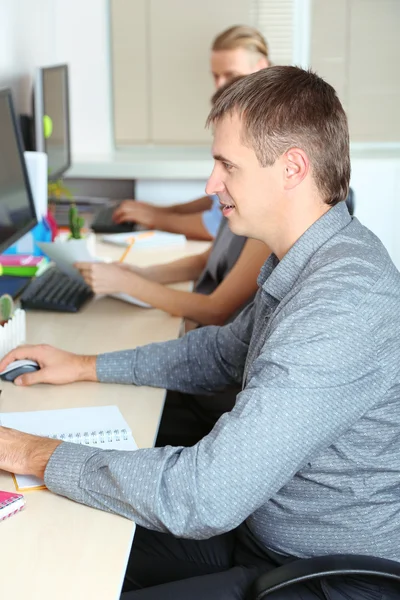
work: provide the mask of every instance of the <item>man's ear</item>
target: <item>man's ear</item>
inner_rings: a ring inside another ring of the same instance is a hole
[[[284,189],[289,190],[293,189],[297,186],[304,180],[308,173],[310,168],[310,165],[308,157],[302,149],[294,147],[288,150],[282,157],[284,171],[283,175],[284,179]]]

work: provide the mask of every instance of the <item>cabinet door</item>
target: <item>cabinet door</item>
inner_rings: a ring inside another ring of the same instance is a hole
[[[400,2],[396,0],[352,0],[350,4],[348,75],[349,86],[348,99],[348,114],[352,139],[361,142],[400,142],[400,120],[398,115],[400,103],[400,73],[398,64],[399,50]]]
[[[149,84],[148,19],[147,0],[111,0],[110,4],[111,32],[111,52],[113,87],[113,116],[115,140],[117,145],[142,143],[151,141],[149,101]]]
[[[237,24],[249,24],[250,16],[250,0],[202,0],[198,2],[191,0],[149,0],[150,8],[150,85],[151,137],[154,143],[178,143],[188,144],[209,143],[212,135],[204,127],[210,107],[210,99],[214,90],[209,61],[211,44],[215,36],[228,27]]]

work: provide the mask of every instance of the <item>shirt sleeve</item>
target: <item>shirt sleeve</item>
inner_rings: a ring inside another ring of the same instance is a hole
[[[211,236],[215,237],[218,231],[221,222],[223,217],[218,196],[215,195],[211,196],[212,201],[212,205],[211,209],[203,212],[202,217],[203,223],[205,227]]]
[[[207,394],[241,382],[253,323],[253,305],[248,305],[233,322],[224,327],[210,326],[196,329],[177,340],[143,346],[133,350],[118,351],[99,355],[96,362],[97,378],[102,382],[131,384],[165,388],[182,392]]]
[[[281,490],[306,463],[328,447],[382,396],[382,373],[376,362],[376,348],[364,320],[340,309],[334,314],[323,309],[314,313],[311,299],[310,305],[286,318],[271,333],[251,366],[246,387],[238,397],[234,409],[221,417],[210,434],[193,447],[183,448],[164,447],[127,452],[103,451],[63,444],[56,449],[47,466],[45,477],[46,485],[53,491],[95,507],[119,513],[150,529],[171,533],[177,536],[202,539],[233,529]],[[197,367],[207,373],[211,360],[205,362]]]

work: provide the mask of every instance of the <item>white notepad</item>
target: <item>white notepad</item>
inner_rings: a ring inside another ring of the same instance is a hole
[[[76,408],[44,411],[5,413],[0,413],[0,425],[19,430],[24,432],[94,447],[101,449],[111,449],[127,451],[132,451],[137,449],[131,430],[119,410],[117,406],[103,406],[99,407]],[[44,482],[36,477],[25,475],[15,475],[14,478],[17,490],[22,491],[33,489],[44,489]]]
[[[155,231],[145,231],[129,232],[103,235],[102,239],[103,241],[121,246],[128,246],[134,238],[135,242],[132,251],[136,249],[147,249],[180,246],[184,246],[187,240],[185,236],[181,234],[177,234],[154,230]]]

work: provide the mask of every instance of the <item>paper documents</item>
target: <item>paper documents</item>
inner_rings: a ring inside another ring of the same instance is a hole
[[[122,301],[135,305],[145,308],[151,308],[151,305],[136,298],[124,293],[116,293],[114,294],[109,294],[110,297],[122,300]]]
[[[65,241],[43,242],[37,242],[37,244],[42,251],[52,260],[56,263],[58,267],[69,275],[74,278],[81,278],[78,270],[73,265],[77,262],[96,262],[99,260],[88,250],[87,240],[83,239],[79,239],[71,242]]]
[[[162,247],[179,246],[184,246],[187,240],[185,236],[181,234],[177,234],[160,231],[139,231],[135,232],[132,232],[103,235],[102,241],[122,246],[128,246],[134,238],[135,242],[133,249],[149,249]]]

